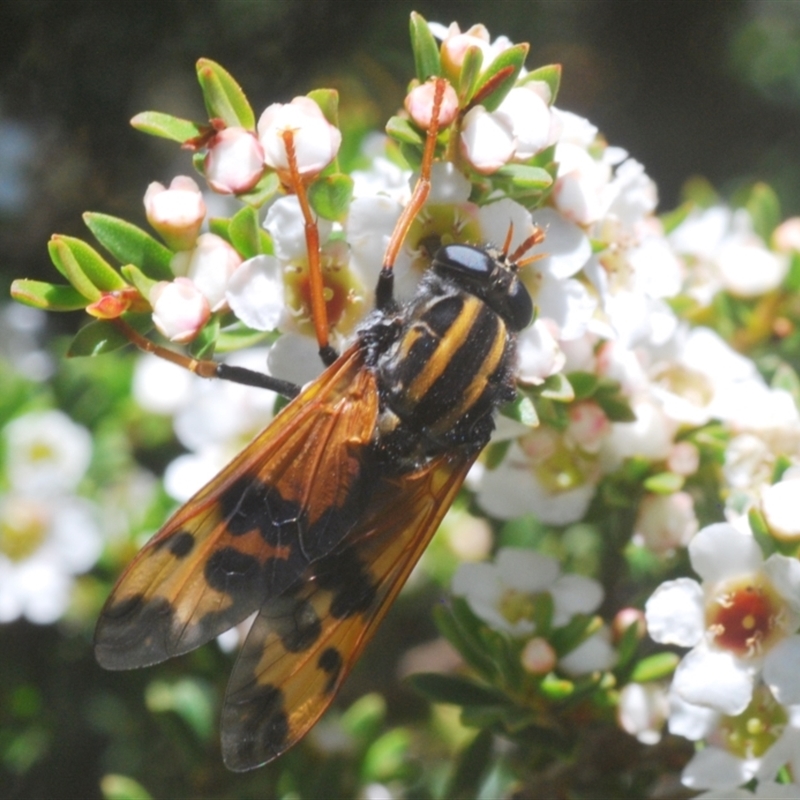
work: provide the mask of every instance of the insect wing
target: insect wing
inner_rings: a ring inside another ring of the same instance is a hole
[[[95,653],[100,664],[109,669],[125,669],[153,664],[193,649],[236,624],[261,607],[266,597],[280,594],[300,577],[309,564],[334,548],[355,524],[370,484],[369,448],[378,415],[378,395],[373,374],[362,366],[362,351],[356,346],[341,356],[320,378],[308,385],[240,455],[183,506],[140,552],[117,583],[100,616],[95,635]]]
[[[454,499],[475,455],[453,454],[438,457],[423,469],[402,477],[381,480],[358,523],[340,546],[308,567],[302,579],[280,596],[267,600],[256,617],[231,676],[222,713],[222,751],[227,767],[241,772],[271,762],[301,739],[321,716],[408,577]]]

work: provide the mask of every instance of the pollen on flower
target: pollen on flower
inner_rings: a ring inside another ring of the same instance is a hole
[[[718,646],[743,656],[751,656],[760,652],[764,647],[769,645],[774,632],[780,628],[779,621],[781,605],[779,598],[772,588],[764,581],[757,583],[751,580],[727,583],[723,591],[716,595],[713,602],[708,604],[706,610],[708,628]]]
[[[33,501],[18,499],[14,502],[7,502],[0,517],[0,554],[5,555],[10,561],[19,562],[24,560],[37,551],[46,536],[48,521],[43,513]]]

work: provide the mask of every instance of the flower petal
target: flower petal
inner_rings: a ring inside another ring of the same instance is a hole
[[[704,581],[713,582],[757,571],[763,566],[763,553],[752,535],[743,533],[727,523],[717,523],[705,527],[693,538],[688,547],[689,555],[693,569]]]
[[[686,655],[679,664],[674,675],[673,688],[683,699],[690,703],[709,707],[728,715],[737,715],[744,711],[752,697],[754,678],[754,668],[745,665],[730,652],[710,650],[705,644],[700,644]]]
[[[663,644],[673,644],[684,647],[692,647],[702,640],[704,629],[704,597],[702,589],[697,582],[688,578],[680,578],[660,585],[646,603],[645,612],[649,635],[656,641]]]

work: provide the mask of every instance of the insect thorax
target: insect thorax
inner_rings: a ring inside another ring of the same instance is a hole
[[[391,460],[412,467],[428,457],[457,448],[477,451],[486,444],[494,427],[493,412],[499,404],[514,398],[513,366],[516,337],[500,316],[482,300],[463,289],[453,280],[428,272],[414,299],[390,319],[376,315],[373,324],[363,331],[363,340],[372,342],[370,362],[377,375],[381,401],[381,416],[377,445]]]

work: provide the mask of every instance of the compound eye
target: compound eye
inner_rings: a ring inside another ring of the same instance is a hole
[[[441,274],[448,275],[457,275],[472,281],[488,281],[495,265],[494,261],[483,249],[463,244],[450,244],[442,247],[438,250],[433,262],[433,268]]]
[[[527,289],[521,281],[515,280],[508,294],[506,304],[507,318],[507,322],[510,328],[515,331],[520,331],[527,327],[531,322],[533,315],[533,303],[530,295]]]

